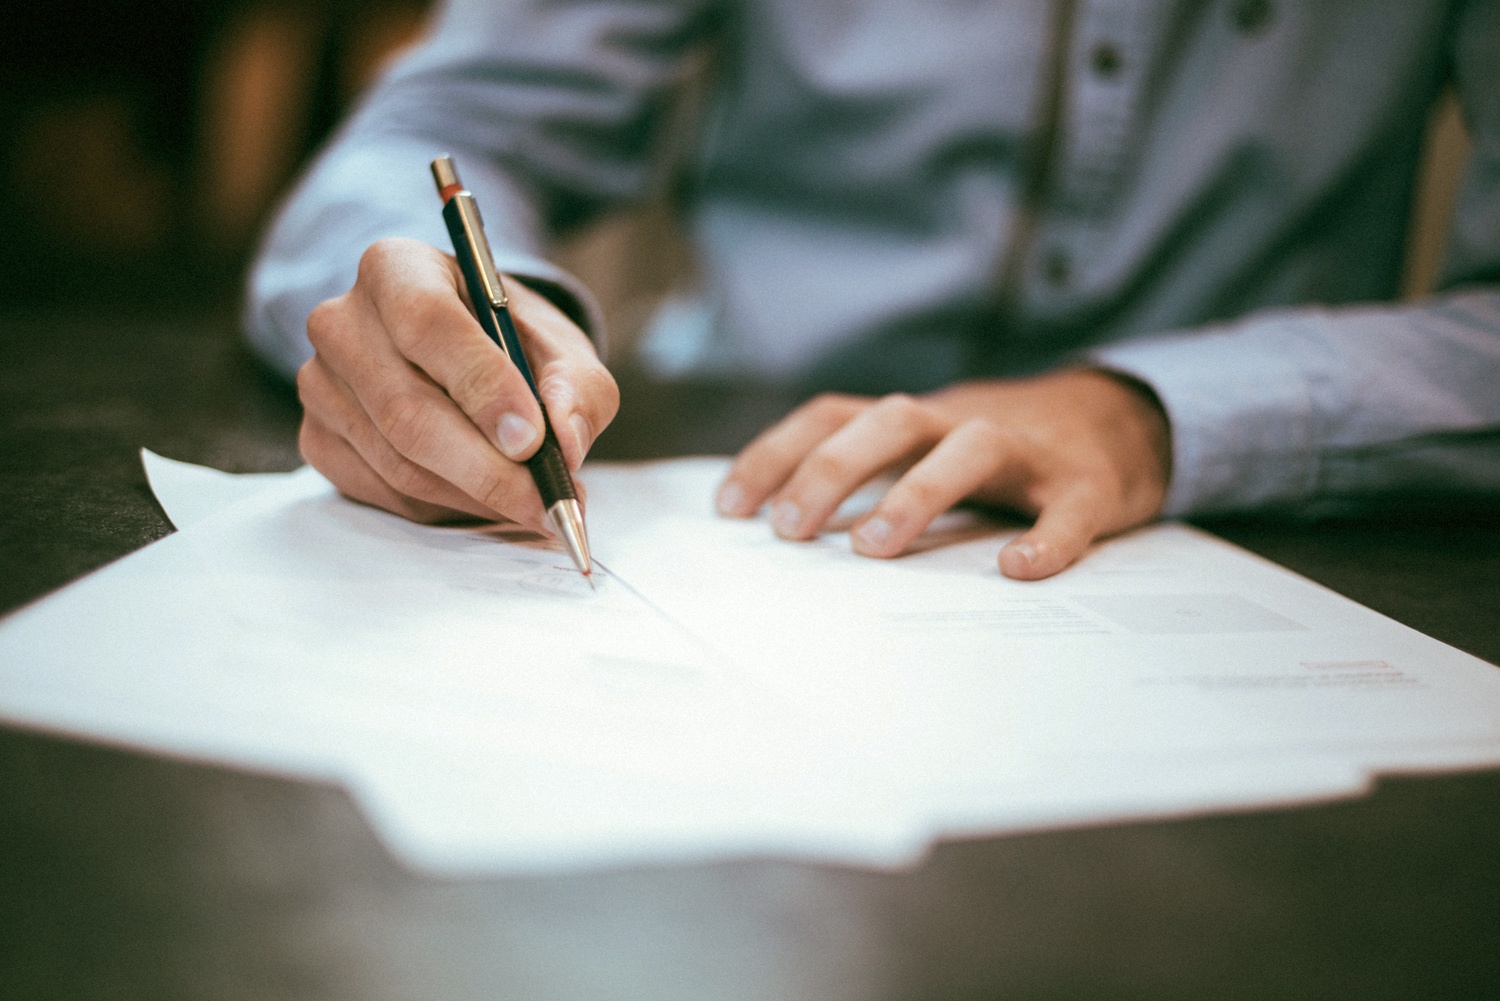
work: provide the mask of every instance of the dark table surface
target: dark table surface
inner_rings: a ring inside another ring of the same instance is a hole
[[[760,860],[531,879],[440,881],[413,874],[392,862],[342,790],[130,753],[16,728],[0,728],[0,998],[842,999],[925,998],[1500,998],[1500,772],[1386,780],[1366,799],[1291,810],[1084,829],[942,844],[921,867],[896,874]],[[140,471],[138,448],[238,472],[293,469],[298,408],[292,392],[257,368],[239,346],[227,315],[126,318],[10,317],[0,324],[0,612],[11,610],[171,531]],[[1247,519],[1209,523],[1206,527],[1403,622],[1492,662],[1500,661],[1500,517],[1475,511],[1306,524]],[[622,374],[626,403],[595,457],[634,458],[731,450],[792,401],[728,386],[662,386]]]

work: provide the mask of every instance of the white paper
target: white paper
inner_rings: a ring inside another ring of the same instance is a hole
[[[317,473],[308,466],[294,472],[274,473],[231,474],[214,469],[164,457],[143,448],[141,452],[142,463],[151,489],[175,528],[183,529],[293,477],[316,477]]]
[[[342,500],[317,475],[295,474],[15,615],[0,631],[0,710],[12,721],[192,757],[346,783],[396,849],[407,859],[444,872],[482,868],[525,871],[630,860],[771,853],[884,861],[919,850],[889,826],[894,813],[803,720],[713,662],[698,642],[603,570],[592,589],[553,545],[515,531],[427,528]]]
[[[761,854],[886,866],[917,858],[933,838],[1299,802],[1361,792],[1374,773],[1500,762],[1500,672],[1216,539],[1180,525],[1160,525],[1102,545],[1078,567],[1047,582],[1024,584],[1000,578],[993,561],[1004,536],[961,515],[947,517],[918,554],[890,562],[854,557],[840,534],[802,545],[776,541],[762,522],[719,519],[708,508],[723,460],[693,460],[588,470],[590,534],[603,569],[594,593],[551,544],[498,529],[427,528],[342,500],[311,470],[232,486],[209,472],[148,456],[152,487],[181,531],[23,611],[0,626],[0,715],[19,723],[175,754],[346,783],[392,848],[411,864],[443,873],[525,872]]]

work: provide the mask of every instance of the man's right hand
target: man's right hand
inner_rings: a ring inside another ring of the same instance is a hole
[[[298,391],[305,410],[299,440],[302,455],[347,496],[425,523],[469,517],[512,520],[532,529],[547,531],[539,494],[523,461],[539,448],[543,435],[542,413],[523,377],[485,333],[470,311],[462,275],[453,257],[417,240],[389,239],[375,243],[362,255],[357,280],[349,293],[320,303],[308,318],[308,335],[316,354],[298,372]],[[593,442],[618,411],[619,390],[585,334],[547,299],[514,279],[507,282],[512,311],[537,383],[569,468],[576,472]]]

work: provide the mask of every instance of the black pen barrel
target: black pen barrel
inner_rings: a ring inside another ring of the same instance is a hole
[[[432,162],[433,176],[443,203],[443,215],[474,313],[482,328],[522,375],[543,416],[543,439],[540,447],[526,463],[553,528],[580,571],[592,581],[592,565],[577,491],[529,364],[509,307],[509,300],[483,231],[482,217],[471,193],[464,189],[450,157],[441,157]]]
[[[489,337],[506,355],[522,375],[542,410],[544,429],[543,444],[526,463],[543,501],[544,509],[549,509],[560,500],[577,499],[577,490],[567,469],[560,445],[540,396],[535,379],[520,343],[519,335],[508,307],[494,307],[480,275],[479,262],[474,259],[455,195],[444,205],[443,214],[476,318]]]

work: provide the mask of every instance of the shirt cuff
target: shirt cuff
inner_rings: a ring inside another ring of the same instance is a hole
[[[1156,393],[1168,417],[1172,447],[1172,475],[1162,511],[1164,517],[1243,510],[1298,502],[1312,495],[1318,478],[1318,457],[1314,439],[1314,420],[1318,365],[1305,338],[1297,335],[1298,318],[1278,317],[1252,321],[1253,332],[1238,328],[1160,336],[1096,349],[1084,358],[1089,364],[1142,381]]]

